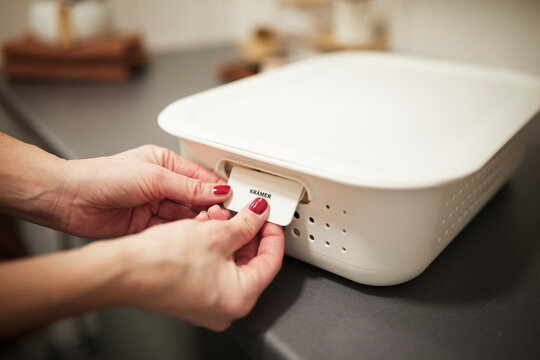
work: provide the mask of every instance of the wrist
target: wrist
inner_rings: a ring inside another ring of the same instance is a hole
[[[64,187],[65,188],[66,173],[65,169],[67,161],[50,154],[46,154],[41,160],[32,165],[32,174],[29,174],[28,180],[21,185],[26,188],[21,192],[21,196],[17,203],[17,210],[21,212],[21,217],[26,220],[51,228],[62,231],[65,212],[69,213],[65,199]]]
[[[0,133],[0,142],[4,148],[0,154],[0,210],[14,216],[43,225],[55,228],[60,228],[60,218],[57,214],[60,206],[60,194],[62,190],[65,174],[64,170],[66,161],[44,151],[34,146],[23,143],[6,135]]]
[[[0,265],[0,278],[2,278],[2,291],[10,296],[0,296],[0,337],[7,334],[16,334],[26,330],[42,326],[52,321],[118,304],[119,295],[115,286],[118,279],[122,277],[127,267],[121,249],[115,242],[99,241],[80,248],[14,261],[6,262]]]
[[[46,155],[50,155],[40,164],[35,167],[35,173],[42,177],[40,180],[28,184],[27,192],[30,196],[26,200],[26,207],[29,211],[30,216],[29,220],[47,227],[57,230],[62,230],[70,212],[69,205],[69,195],[66,189],[66,184],[69,173],[66,170],[68,161],[50,154]]]
[[[135,243],[130,236],[114,240],[106,240],[96,241],[83,247],[86,256],[95,259],[95,268],[99,269],[99,275],[94,286],[95,298],[100,302],[94,305],[95,308],[114,306],[132,306],[131,295],[127,283],[137,266],[137,252],[134,248]]]
[[[145,278],[145,274],[139,274],[139,270],[143,267],[144,259],[146,252],[143,245],[144,242],[139,242],[139,235],[136,234],[113,240],[96,241],[95,250],[99,253],[107,252],[108,273],[103,291],[107,300],[107,306],[137,306],[138,293],[144,286]],[[107,250],[103,250],[106,246]]]

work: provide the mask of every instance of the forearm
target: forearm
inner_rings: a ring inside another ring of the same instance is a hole
[[[0,212],[53,228],[60,229],[62,220],[57,209],[63,205],[59,202],[61,195],[64,176],[65,161],[36,147],[17,140],[0,132]]]
[[[118,305],[120,295],[117,283],[124,277],[130,263],[129,252],[123,251],[123,240],[96,242],[78,249],[0,264],[0,337],[11,336],[44,325],[55,320],[112,305]]]

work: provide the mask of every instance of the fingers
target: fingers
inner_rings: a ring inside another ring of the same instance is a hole
[[[229,253],[235,252],[254,238],[262,227],[268,217],[269,211],[268,202],[263,198],[260,197],[253,200],[249,205],[245,207],[239,212],[232,219],[228,221],[227,238],[225,242],[225,250]]]
[[[207,210],[209,211],[201,211],[194,219],[198,221],[219,220],[228,220],[230,219],[230,215],[229,211],[223,208],[218,205],[214,205]]]
[[[284,254],[284,236],[281,226],[271,223],[265,223],[261,230],[261,237],[256,256],[249,260],[247,264],[239,269],[244,276],[246,283],[246,288],[251,289],[255,289],[260,292],[269,285],[281,267]]]
[[[158,164],[169,170],[170,170],[178,174],[186,176],[190,178],[198,179],[204,182],[225,184],[226,182],[218,176],[202,166],[188,160],[182,157],[176,153],[168,149],[156,146],[151,146],[151,149]]]
[[[164,200],[160,202],[160,203],[156,213],[157,216],[163,219],[172,221],[177,220],[189,218],[193,218],[198,214],[194,210],[188,207],[169,200]]]
[[[230,212],[226,209],[218,205],[214,205],[208,209],[208,214],[211,219],[220,220],[229,220],[231,217]]]
[[[206,211],[202,211],[194,218],[196,221],[200,221],[202,222],[210,220],[210,218],[207,212]]]
[[[159,198],[167,198],[180,203],[204,206],[220,203],[228,199],[231,195],[230,187],[227,185],[222,185],[215,183],[205,183],[200,180],[181,175],[165,169],[160,169],[155,176],[151,177],[149,186],[157,191],[154,192],[154,197]]]

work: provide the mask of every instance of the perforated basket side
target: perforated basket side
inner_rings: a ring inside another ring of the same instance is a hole
[[[362,256],[367,244],[373,244],[381,241],[376,231],[385,232],[384,228],[365,230],[362,226],[360,217],[366,216],[365,207],[361,212],[350,202],[365,202],[370,190],[344,198],[330,191],[328,186],[319,190],[317,199],[311,203],[299,205],[291,224],[285,228],[287,253],[331,271],[348,277],[353,270],[340,270],[338,264],[343,262],[343,269],[347,266],[356,267],[358,273],[355,281],[365,282],[362,273],[374,284],[379,282],[373,274],[367,274],[371,271],[379,271],[368,266],[363,267],[364,262],[357,260]],[[408,205],[404,205],[403,198],[398,198],[407,192],[387,192],[385,197],[396,197],[395,205],[401,209],[411,209],[426,204],[425,199],[431,196],[438,199],[433,209],[435,213],[430,224],[421,222],[414,226],[423,228],[415,234],[426,239],[419,242],[411,242],[409,247],[420,246],[413,249],[419,253],[416,264],[411,261],[410,269],[417,268],[420,273],[452,240],[508,179],[520,162],[526,146],[527,132],[523,129],[495,154],[481,169],[467,177],[456,182],[444,185],[428,194],[428,188],[423,195],[421,191],[405,199]],[[386,222],[389,228],[402,226],[401,233],[397,230],[396,244],[419,238],[406,232],[412,228],[400,225],[394,227],[396,219],[389,217],[378,224]],[[396,259],[394,249],[389,247],[379,249],[378,256],[385,256],[384,252],[388,252],[388,257]],[[395,276],[399,279],[399,272],[407,272],[410,268],[401,268],[396,263]],[[401,281],[386,280],[381,276],[380,282],[396,283]],[[393,206],[392,202],[386,201],[387,206]],[[368,233],[374,236],[368,238]],[[356,246],[362,241],[362,246]],[[387,270],[379,269],[382,273]]]
[[[453,189],[451,194],[444,204],[444,210],[441,217],[438,236],[434,240],[444,246],[448,244],[481,209],[504,184],[519,164],[524,154],[526,143],[526,134],[523,130],[511,140],[492,157],[490,161],[477,172],[459,182]]]

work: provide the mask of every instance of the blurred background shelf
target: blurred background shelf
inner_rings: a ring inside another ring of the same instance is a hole
[[[330,6],[333,0],[280,0],[281,5],[300,7],[311,7],[326,6]]]
[[[329,52],[335,51],[354,50],[376,50],[380,51],[388,49],[387,44],[387,37],[376,37],[367,42],[359,44],[351,45],[346,45],[337,43],[328,32],[315,37],[314,43],[316,47],[322,51]]]

